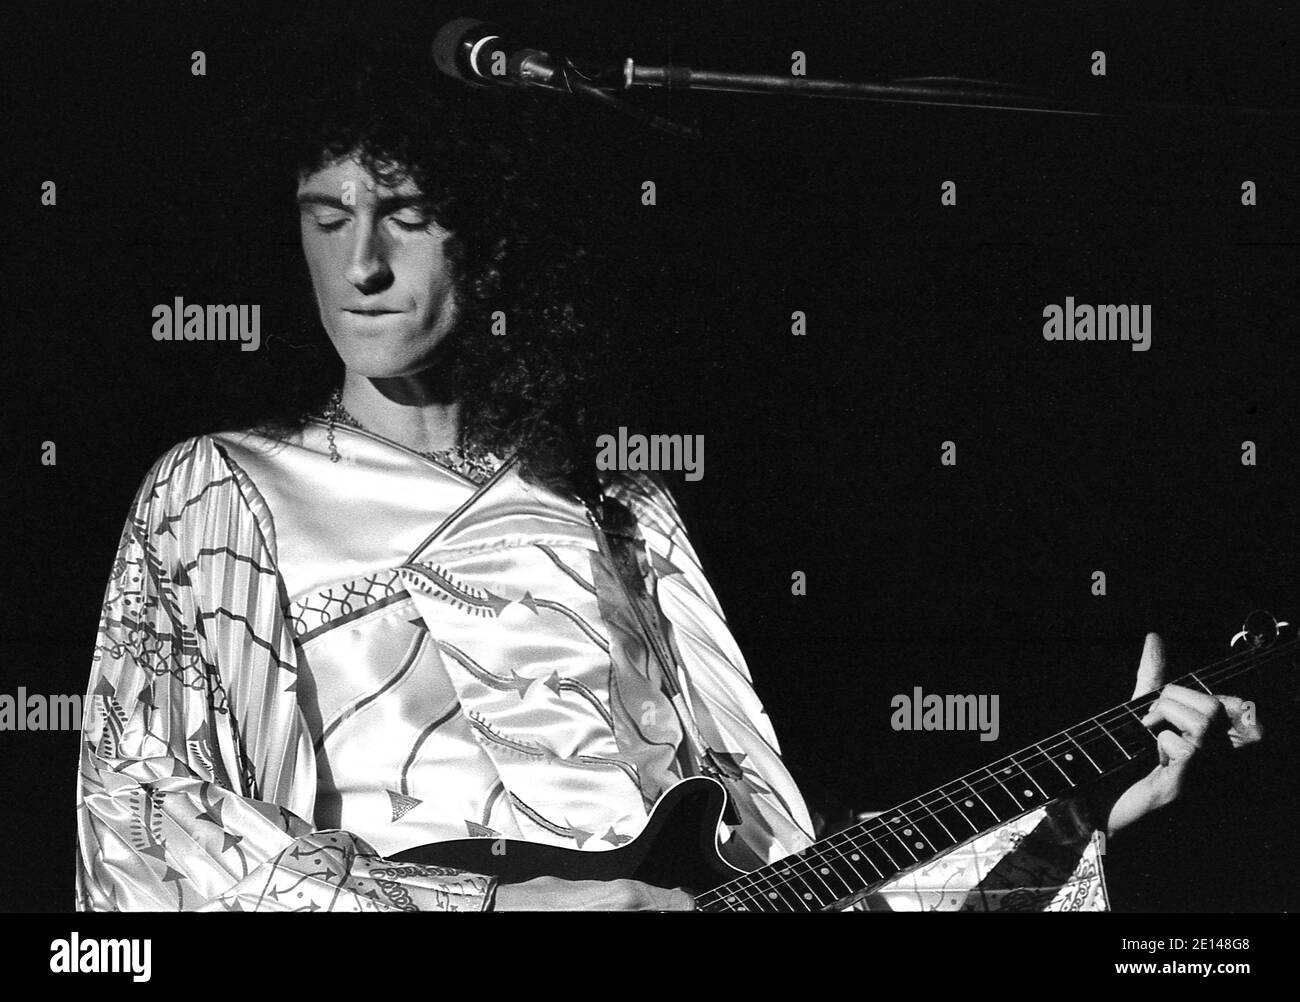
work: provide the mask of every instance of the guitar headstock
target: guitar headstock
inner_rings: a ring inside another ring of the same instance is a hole
[[[1300,685],[1296,684],[1297,669],[1300,669],[1300,653],[1296,643],[1299,632],[1294,624],[1276,618],[1266,611],[1256,610],[1246,617],[1241,630],[1230,640],[1234,658],[1241,662],[1280,660],[1291,668],[1291,672],[1272,672],[1274,698],[1289,706],[1292,712],[1300,711]]]
[[[1288,622],[1278,620],[1268,612],[1263,610],[1255,610],[1247,616],[1240,631],[1230,640],[1230,646],[1233,650],[1242,651],[1266,647],[1278,642],[1295,639],[1297,629]]]

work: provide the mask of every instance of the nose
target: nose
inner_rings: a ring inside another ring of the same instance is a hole
[[[365,295],[380,291],[388,285],[393,276],[387,262],[383,235],[368,225],[357,225],[355,229],[356,236],[351,250],[345,275],[349,283]]]

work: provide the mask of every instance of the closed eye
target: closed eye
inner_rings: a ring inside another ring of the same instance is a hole
[[[431,220],[427,217],[408,211],[406,215],[395,214],[389,217],[390,221],[405,231],[411,232],[425,230],[430,226]]]
[[[331,232],[337,230],[346,222],[349,217],[344,215],[324,217],[312,215],[314,225],[319,229],[327,232]]]

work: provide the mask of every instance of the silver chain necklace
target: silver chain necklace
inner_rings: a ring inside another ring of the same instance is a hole
[[[457,445],[447,449],[426,451],[412,449],[408,450],[456,472],[477,484],[482,484],[492,477],[503,464],[503,460],[494,453],[476,448],[467,448]],[[339,462],[341,458],[335,442],[335,427],[340,424],[374,435],[375,433],[364,427],[342,404],[341,390],[336,387],[322,415],[328,423],[328,437],[331,462]]]

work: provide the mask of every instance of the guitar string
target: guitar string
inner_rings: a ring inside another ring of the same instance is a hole
[[[883,831],[905,849],[914,859],[905,862],[903,869],[924,861],[911,850],[895,830],[891,829],[889,825],[896,822],[899,818],[915,825],[912,821],[912,815],[934,818],[951,838],[951,833],[934,811],[929,810],[925,802],[931,794],[937,794],[939,800],[948,801],[946,806],[956,810],[974,830],[977,838],[980,831],[957,805],[955,799],[942,792],[948,786],[965,785],[976,794],[992,816],[997,819],[997,813],[992,810],[983,799],[981,793],[994,791],[1000,787],[1008,796],[1012,802],[1020,806],[1019,801],[994,774],[996,767],[1009,760],[1028,775],[1032,782],[1033,777],[1017,758],[1016,753],[986,767],[982,771],[994,780],[994,784],[978,787],[962,778],[916,798],[923,813],[918,814],[915,810],[904,811],[900,809],[884,813],[871,821],[877,822],[889,815],[894,815],[896,821],[877,824],[873,828],[870,821],[832,836],[820,843],[824,847],[810,857],[804,857],[790,864],[783,860],[760,869],[730,882],[702,897],[713,897],[715,893],[733,889],[742,893],[744,897],[753,900],[761,900],[755,892],[759,890],[768,890],[768,900],[773,900],[772,891],[782,887],[793,887],[793,881],[789,877],[797,878],[808,890],[797,899],[806,909],[811,910],[803,899],[809,897],[813,884],[803,875],[799,874],[797,867],[802,863],[824,888],[834,896],[836,893],[815,868],[814,862],[835,862],[835,859],[826,857],[825,851],[840,844],[856,849],[863,849],[857,843],[858,838],[870,836],[875,832]],[[1242,661],[1250,661],[1249,665],[1240,664],[1229,666],[1227,661],[1223,662],[1224,667],[1218,668],[1214,665],[1201,669],[1199,673],[1216,684],[1231,676],[1247,669],[1257,667],[1267,662],[1286,655],[1291,644],[1270,650],[1265,656],[1256,656],[1257,652],[1250,652],[1237,656]],[[1117,720],[1123,721],[1130,728],[1136,720],[1136,714],[1132,712],[1132,703],[1141,704],[1156,693],[1150,693],[1092,718],[1088,721],[1068,730],[1080,730],[1084,727],[1091,727],[1105,737],[1114,740],[1104,727],[1094,723],[1107,714],[1116,714],[1112,721]],[[1047,759],[1056,768],[1060,769],[1049,756],[1041,752],[1035,752],[1028,749],[1018,754],[1027,762],[1036,759]],[[889,860],[897,867],[897,863],[882,843],[882,838],[869,838],[871,844],[879,846]],[[856,893],[836,869],[821,867],[828,873],[832,874],[849,889],[850,895]],[[1192,672],[1182,676],[1180,680],[1190,679],[1210,691],[1199,678],[1197,672]],[[938,854],[931,840],[922,831],[921,836],[930,847],[931,854],[928,858]],[[1076,740],[1050,745],[1054,749],[1060,747],[1068,748],[1071,743],[1078,744]],[[849,868],[860,881],[862,873],[849,861]],[[1085,741],[1091,743],[1098,739],[1096,735],[1086,736],[1080,731]],[[878,869],[868,856],[866,861],[874,869]],[[1047,795],[1035,780],[1034,784],[1047,798]],[[763,871],[775,868],[775,872],[765,875]],[[849,832],[854,832],[857,828],[862,828],[857,834],[850,836]],[[1108,770],[1104,770],[1096,776],[1088,779],[1098,778]],[[1033,747],[1041,749],[1047,741]],[[877,877],[882,880],[887,878],[878,872]],[[1070,781],[1072,789],[1080,784]],[[749,887],[737,886],[745,884],[748,879]],[[728,898],[732,896],[724,893],[721,897]],[[844,853],[839,853],[838,858],[843,859]],[[1069,780],[1068,776],[1061,770],[1062,774]],[[980,777],[980,783],[984,783],[984,778]],[[1048,797],[1046,802],[1056,798]],[[911,802],[900,807],[907,807]],[[969,776],[976,775],[970,772]]]
[[[805,900],[813,896],[815,889],[808,877],[813,876],[832,896],[832,901],[847,896],[836,892],[822,876],[831,874],[846,887],[849,895],[856,893],[834,865],[851,850],[859,850],[859,857],[877,873],[867,880],[866,886],[888,879],[865,852],[862,842],[879,848],[898,873],[926,860],[930,856],[920,856],[902,837],[912,829],[904,829],[902,835],[894,826],[900,820],[916,828],[925,845],[918,843],[915,848],[923,853],[927,845],[932,857],[940,852],[915,822],[914,818],[933,819],[951,838],[952,834],[936,811],[948,808],[956,811],[973,830],[972,834],[954,840],[954,845],[978,835],[984,830],[975,825],[957,803],[958,799],[966,799],[968,807],[974,807],[968,796],[973,793],[997,824],[1006,823],[988,804],[983,796],[1000,790],[1024,814],[1023,804],[996,775],[1013,772],[1011,768],[997,768],[1007,760],[1016,761],[1013,755],[979,770],[988,774],[975,781],[958,779],[857,825],[821,840],[817,853],[769,864],[776,872],[764,874],[764,867],[714,890],[720,894],[726,889],[753,901],[762,900],[757,891],[767,892],[767,900],[777,900],[781,888],[788,887],[796,892],[796,900],[811,912]],[[1095,749],[1099,743],[1105,745],[1106,732],[1100,731],[1091,735],[1080,734],[1084,744]],[[887,846],[888,841],[897,842],[894,853],[901,847],[910,857],[900,866]],[[947,786],[964,787],[968,793],[961,798],[955,798],[943,792]],[[1031,757],[1025,752],[1017,765],[1033,781],[1032,775],[1024,765]],[[847,866],[860,881],[865,878],[851,857]],[[937,795],[936,802],[946,802],[935,811],[925,802],[932,794]],[[1048,747],[1057,748],[1082,747],[1076,739]],[[796,879],[807,888],[801,895],[795,885]],[[1053,799],[1040,788],[1046,804]],[[801,865],[807,869],[806,875],[796,869]],[[828,850],[837,850],[833,855],[828,855]],[[1132,721],[1124,718],[1126,724],[1131,725]],[[1072,789],[1079,784],[1071,782]],[[1031,810],[1043,805],[1037,803]]]
[[[788,863],[783,860],[765,867],[725,884],[700,898],[711,897],[722,891],[734,889],[741,892],[748,892],[742,896],[754,900],[760,900],[754,891],[764,889],[769,890],[769,900],[773,899],[770,891],[781,886],[793,886],[793,880],[787,879],[777,880],[778,876],[785,879],[788,874],[800,880],[806,888],[812,889],[812,883],[798,873],[797,868],[801,862],[808,867],[810,875],[816,876],[819,882],[834,896],[835,893],[830,886],[810,864],[814,858],[819,862],[835,861],[825,856],[825,849],[835,846],[837,842],[846,844],[854,849],[862,849],[857,843],[857,838],[883,830],[903,847],[907,849],[909,855],[913,856],[912,860],[905,863],[903,870],[916,863],[923,862],[903,841],[896,832],[888,827],[891,822],[876,825],[874,829],[869,827],[870,821],[861,825],[836,834],[821,842],[823,848],[813,855],[812,859],[805,857],[793,863]],[[1265,653],[1251,651],[1235,656],[1239,663],[1235,665],[1230,664],[1233,658],[1227,659],[1223,662],[1219,663],[1222,667],[1213,664],[1199,670],[1199,674],[1204,676],[1216,684],[1235,674],[1261,666],[1269,661],[1285,656],[1293,645],[1289,643],[1271,649]],[[947,806],[956,810],[971,827],[975,827],[956,804],[955,800],[942,792],[946,786],[955,786],[963,783],[972,790],[976,791],[978,796],[980,792],[989,792],[1001,787],[1008,795],[1013,803],[1019,803],[1016,797],[1009,792],[994,773],[994,767],[1009,759],[1018,766],[1017,757],[1013,755],[988,766],[983,770],[990,778],[994,779],[996,785],[986,785],[979,790],[972,784],[963,779],[947,784],[916,799],[925,814],[919,816],[934,818],[951,838],[951,833],[933,811],[928,810],[925,800],[933,793],[938,795],[938,799],[948,801]],[[1130,728],[1136,719],[1136,714],[1131,712],[1133,703],[1140,704],[1156,694],[1154,692],[1145,695],[1090,719],[1091,720],[1068,730],[1078,730],[1084,726],[1093,726],[1100,730],[1101,734],[1110,737],[1105,728],[1092,724],[1092,721],[1099,721],[1105,714],[1116,713],[1115,719],[1123,721]],[[872,821],[878,821],[887,815],[895,815],[896,821],[899,817],[910,822],[912,815],[918,813],[913,810],[905,812],[898,810],[886,812]],[[878,838],[872,838],[870,843],[880,846],[886,857],[897,867],[896,862]],[[1180,680],[1191,679],[1209,691],[1199,677],[1197,672],[1186,673]],[[1022,754],[1026,761],[1035,758],[1047,758],[1051,761],[1048,756],[1031,752],[1027,749]],[[850,888],[850,894],[855,893],[837,870],[831,869],[827,873],[833,873],[839,882]],[[849,866],[856,878],[862,879],[862,875],[858,868],[853,866],[850,859]],[[938,855],[931,841],[921,832],[921,836],[930,846],[932,855]],[[809,896],[807,892],[797,900],[807,909],[811,910],[803,899]],[[996,820],[997,814],[980,798],[989,812]],[[854,836],[849,836],[849,832],[853,832],[856,828],[861,828],[861,832]],[[763,871],[776,868],[775,872],[764,876]],[[1069,747],[1068,742],[1059,744],[1051,747]],[[746,888],[737,886],[746,883],[747,878],[751,886]],[[1098,778],[1108,770],[1100,771],[1097,777],[1089,777],[1089,779]],[[874,869],[878,869],[868,857],[867,861]],[[1095,736],[1084,738],[1090,742],[1094,740]],[[883,874],[877,873],[879,879],[886,879]],[[1034,747],[1042,748],[1044,742]],[[722,897],[728,898],[732,895],[723,894]],[[1029,772],[1029,778],[1033,781],[1033,776]],[[839,853],[839,858],[843,859],[843,853]],[[1040,792],[1047,796],[1040,786]],[[1080,784],[1071,782],[1073,787]],[[976,838],[980,830],[976,828]],[[1056,798],[1048,797],[1049,801]],[[1129,714],[1134,718],[1129,720]],[[1250,662],[1245,664],[1239,662]]]
[[[832,896],[832,901],[856,893],[835,866],[851,850],[876,873],[867,879],[866,886],[889,879],[864,851],[868,845],[879,848],[898,873],[937,855],[941,852],[913,819],[934,819],[951,839],[952,833],[937,812],[948,808],[955,811],[972,830],[972,834],[953,839],[953,845],[980,835],[983,830],[970,819],[957,801],[965,799],[967,808],[975,806],[968,795],[973,794],[997,825],[1007,823],[988,803],[984,795],[999,791],[1018,808],[1017,814],[1026,813],[1025,807],[998,776],[1017,771],[1010,767],[999,768],[1004,761],[1011,760],[1043,794],[1044,799],[1028,809],[1037,809],[1057,798],[1044,792],[1027,768],[1032,756],[1026,752],[1017,759],[1011,756],[985,767],[977,780],[958,779],[885,812],[872,819],[821,840],[817,852],[788,862],[784,860],[769,865],[777,868],[776,872],[766,875],[760,870],[738,878],[726,887],[737,889],[748,880],[745,897],[759,901],[758,891],[767,891],[768,900],[774,900],[783,886],[795,890],[802,905],[811,911],[805,902],[816,890],[807,876],[813,876]],[[1107,740],[1114,743],[1110,733],[1099,729],[1090,735],[1082,733],[1077,738],[1045,746],[1051,749],[1077,747],[1090,759],[1085,748],[1109,747]],[[823,875],[832,875],[847,888],[848,895],[837,894]],[[909,855],[900,866],[888,847],[890,841],[896,843],[894,854],[901,848]],[[922,841],[911,847],[905,839],[914,827]],[[945,787],[961,787],[968,791],[959,798],[944,792]],[[865,878],[850,856],[847,866],[860,881]],[[795,881],[803,883],[808,890],[799,895]],[[1037,753],[1032,757],[1052,761],[1045,753]],[[900,821],[912,826],[901,831],[896,826]],[[1125,726],[1132,727],[1134,721],[1121,717]],[[936,810],[926,799],[935,795]],[[797,870],[800,865],[806,868],[806,875]],[[1071,789],[1081,785],[1071,780]],[[1105,774],[1103,770],[1090,780]]]
[[[836,862],[844,858],[845,852],[839,851],[835,857],[827,857],[826,850],[850,848],[860,850],[865,847],[858,845],[859,838],[867,838],[872,845],[878,846],[896,869],[906,869],[940,853],[922,830],[919,835],[929,847],[931,853],[923,858],[919,857],[890,825],[902,820],[916,827],[913,817],[933,818],[951,839],[953,834],[934,811],[930,810],[926,801],[932,794],[937,795],[937,801],[946,801],[945,807],[955,810],[974,831],[977,838],[981,831],[967,816],[957,804],[956,799],[943,792],[946,787],[966,786],[969,792],[974,792],[989,813],[997,822],[1002,823],[996,812],[989,807],[981,794],[1001,788],[1011,801],[1024,811],[1019,799],[997,777],[996,773],[1003,762],[1011,761],[1020,771],[1024,772],[1049,802],[1057,797],[1047,795],[1024,765],[1037,759],[1045,759],[1071,783],[1071,789],[1081,784],[1073,781],[1044,750],[1045,745],[1053,749],[1068,748],[1074,743],[1092,761],[1076,738],[1071,738],[1067,730],[1066,735],[1069,740],[1048,744],[1055,739],[1049,739],[1033,747],[1041,750],[1036,752],[1029,749],[1009,756],[982,769],[994,783],[985,785],[985,777],[980,777],[977,785],[963,778],[946,784],[872,820],[878,823],[867,822],[838,833],[822,841],[820,849],[810,857],[804,856],[793,862],[779,861],[730,882],[701,897],[744,898],[752,902],[763,901],[757,891],[767,891],[767,901],[780,899],[788,903],[779,893],[783,887],[796,891],[796,901],[807,910],[812,910],[805,899],[820,900],[820,893],[814,894],[815,887],[808,877],[812,876],[836,899],[857,893],[836,868],[823,866],[818,870],[816,863]],[[1095,749],[1097,740],[1114,739],[1105,728],[1091,721],[1100,721],[1102,714],[1069,730],[1080,730],[1079,736]],[[897,863],[883,843],[883,837],[871,837],[877,832],[882,832],[903,847],[912,859],[906,860],[903,867],[899,868]],[[1116,714],[1111,723],[1118,719],[1131,728],[1137,717],[1129,703],[1105,712]],[[848,895],[839,895],[824,878],[823,874],[832,875],[849,891]],[[848,859],[849,868],[858,880],[864,879],[860,870]],[[876,877],[879,881],[887,879],[867,856],[865,861],[877,872]],[[1211,679],[1217,684],[1230,674],[1226,668],[1219,671],[1220,677]],[[1195,681],[1205,687],[1194,671],[1181,677]],[[808,889],[800,895],[794,885],[796,879]],[[1213,666],[1201,670],[1200,674],[1209,678],[1214,670]],[[1096,734],[1088,735],[1082,731],[1086,726],[1098,731],[1102,737]],[[1142,704],[1148,697],[1144,696],[1128,702]],[[1269,658],[1283,656],[1286,651],[1276,651]],[[802,864],[807,870],[806,874],[799,873],[798,868]],[[971,837],[966,835],[965,839],[954,839],[954,845]],[[920,813],[910,806],[915,802],[920,808]],[[879,822],[893,814],[893,821]],[[775,868],[775,872],[763,873],[770,868]],[[923,844],[917,843],[917,849],[924,849]],[[974,807],[967,797],[967,803],[967,807]],[[1012,769],[1002,769],[1004,775]],[[1098,772],[1098,778],[1108,770]],[[1027,796],[1032,796],[1032,791],[1026,791]],[[725,891],[735,891],[726,895]]]
[[[892,838],[914,858],[904,863],[903,869],[924,861],[916,855],[884,818],[890,816],[911,822],[915,809],[904,811],[900,809],[915,803],[919,805],[922,817],[936,820],[948,835],[952,835],[935,811],[929,810],[926,800],[933,795],[947,803],[939,809],[955,809],[971,827],[976,828],[957,804],[957,799],[943,792],[946,787],[964,786],[976,794],[987,811],[996,819],[998,815],[983,800],[982,794],[1001,790],[1018,806],[1019,801],[994,774],[1007,761],[1033,781],[1033,775],[1025,768],[1026,763],[1041,764],[1045,761],[1060,769],[1046,749],[1069,748],[1072,743],[1078,745],[1092,762],[1080,740],[1095,748],[1098,741],[1104,748],[1107,739],[1115,741],[1106,724],[1116,725],[1121,722],[1130,727],[1138,722],[1134,704],[1142,704],[1159,697],[1157,690],[1112,708],[1060,733],[1066,740],[1059,740],[1057,735],[1017,753],[1008,756],[979,770],[995,782],[988,784],[983,776],[975,782],[966,781],[976,772],[945,784],[874,818],[833,835],[818,843],[823,847],[809,857],[801,854],[770,864],[728,882],[699,896],[696,904],[711,904],[713,899],[723,900],[744,897],[756,902],[763,900],[757,892],[762,891],[768,894],[767,901],[776,900],[770,895],[787,887],[793,889],[793,878],[800,880],[811,894],[814,885],[796,870],[801,864],[834,896],[834,891],[817,870],[817,863],[835,862],[844,859],[843,851],[829,858],[825,851],[834,848],[864,849],[858,842],[862,839],[880,848],[892,864],[898,866],[883,843],[885,837]],[[1250,650],[1181,676],[1173,684],[1190,679],[1208,692],[1212,691],[1205,680],[1213,685],[1286,656],[1297,646],[1298,641],[1289,641],[1263,651]],[[931,850],[930,858],[938,854],[929,838],[921,832],[921,837]],[[848,887],[847,881],[833,868],[822,867]],[[1110,767],[1083,782],[1099,778],[1117,767]],[[849,867],[859,880],[863,876],[849,860]],[[1082,784],[1074,782],[1061,770],[1073,789]],[[879,869],[864,855],[866,862],[874,869]],[[795,899],[808,907],[801,895]],[[879,880],[890,879],[878,873]],[[1047,796],[1038,783],[1034,782],[1042,793]],[[985,829],[976,829],[976,837]],[[1057,798],[1049,796],[1045,803]]]

